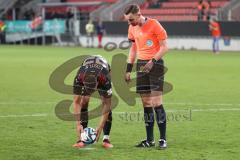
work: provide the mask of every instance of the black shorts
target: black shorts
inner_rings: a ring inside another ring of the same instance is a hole
[[[149,60],[137,60],[137,71],[136,88],[136,92],[141,94],[142,93],[149,93],[152,91],[163,91],[164,79],[164,61],[161,59],[155,63],[149,73],[143,72],[142,73],[142,69]]]
[[[76,76],[73,84],[73,94],[77,95],[86,96],[90,96],[92,95],[88,93],[83,85],[84,84],[79,83],[79,81],[77,81],[77,77]],[[97,90],[100,96],[107,98],[110,98],[112,95],[112,90],[111,81],[108,81],[106,84],[98,88]]]

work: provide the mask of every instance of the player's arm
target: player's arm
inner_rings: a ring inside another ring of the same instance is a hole
[[[214,23],[210,23],[209,25],[209,29],[212,30],[217,30],[219,28],[216,26],[212,24]]]
[[[209,28],[211,30],[209,31],[214,30],[214,26],[211,24],[209,24]]]
[[[80,103],[81,99],[81,96],[79,95],[74,95],[73,102],[74,110],[74,114],[76,122],[76,127],[77,137],[79,141],[81,136],[80,135],[83,131],[83,127],[82,127],[80,119],[81,107]]]
[[[219,27],[213,26],[212,25],[212,30],[217,30],[218,28]]]
[[[103,107],[102,112],[102,116],[98,126],[96,130],[97,130],[97,136],[96,140],[98,141],[98,140],[100,136],[104,126],[108,118],[109,113],[111,109],[111,97],[108,98],[102,97],[102,105],[103,105],[102,109]]]

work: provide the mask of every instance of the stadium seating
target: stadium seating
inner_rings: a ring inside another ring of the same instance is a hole
[[[83,14],[88,14],[93,11],[97,9],[103,4],[107,5],[110,4],[114,3],[118,0],[90,0],[92,1],[86,0],[66,0],[66,2],[72,3],[76,3],[80,2],[78,3],[86,2],[85,5],[81,6],[78,7],[79,11]],[[47,13],[66,13],[68,11],[68,7],[64,7],[60,6],[62,7],[47,7],[46,9]]]
[[[194,1],[193,2],[189,1],[184,2],[186,1],[179,2],[179,1],[177,2],[163,2],[162,5],[163,8],[197,8],[198,2]],[[218,8],[223,6],[227,1],[213,1],[212,3],[211,1],[211,6],[214,8]]]
[[[89,4],[90,5],[85,5],[81,7],[78,7],[79,10],[81,10],[81,12],[90,12],[96,9],[101,5],[99,4],[106,3],[110,3],[108,4],[114,3],[118,0],[90,0],[92,1],[86,0],[67,0],[66,2],[74,3],[83,2],[88,2]],[[46,9],[48,10],[46,11],[51,12],[64,12],[66,11],[66,7],[50,7]],[[93,4],[95,5],[90,4],[95,2],[100,2],[98,3]]]
[[[169,0],[167,1],[162,2],[161,1],[160,8],[155,9],[157,8],[151,9],[152,8],[147,8],[148,5],[145,3],[141,6],[142,10],[142,14],[149,17],[156,18],[159,20],[166,21],[197,21],[198,13],[197,7],[198,3],[199,0]],[[211,7],[209,12],[211,15],[215,15],[217,14],[217,10],[225,5],[230,0],[211,0]]]
[[[144,9],[142,10],[142,14],[150,16],[153,15],[159,15],[157,14],[166,15],[196,15],[198,11],[195,9],[188,9],[182,8],[178,9],[170,8],[168,9]],[[217,9],[213,8],[215,9],[211,9],[211,13],[216,13],[217,11]]]

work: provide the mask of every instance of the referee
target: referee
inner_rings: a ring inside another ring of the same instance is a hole
[[[138,5],[133,4],[126,7],[124,11],[125,17],[128,21],[129,25],[128,34],[128,38],[132,43],[129,53],[126,73],[125,78],[126,82],[129,82],[131,80],[130,76],[134,62],[137,56],[137,77],[136,92],[140,94],[144,110],[144,117],[146,129],[147,138],[135,146],[138,147],[154,147],[155,145],[153,132],[154,124],[154,110],[156,114],[156,122],[157,122],[160,134],[159,145],[160,149],[164,149],[167,147],[166,136],[166,114],[163,105],[163,95],[164,73],[164,62],[162,58],[168,50],[167,43],[166,45],[167,34],[165,30],[157,20],[145,17],[141,14],[140,9]]]

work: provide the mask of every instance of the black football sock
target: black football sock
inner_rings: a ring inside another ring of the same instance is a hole
[[[160,139],[162,139],[166,140],[166,117],[167,119],[166,115],[163,105],[159,105],[161,106],[158,106],[154,108],[156,115],[156,119],[158,126],[160,134]]]
[[[88,107],[84,106],[85,107],[81,109],[81,115],[80,119],[81,121],[81,125],[84,127],[82,128],[86,128],[88,125]]]
[[[107,121],[106,121],[104,126],[103,131],[105,137],[108,136],[109,136],[111,130],[112,122],[112,111],[110,111],[108,117]]]
[[[151,107],[144,107],[144,117],[146,130],[147,136],[147,141],[153,141],[154,139],[153,133],[154,125],[154,115],[153,108]]]

